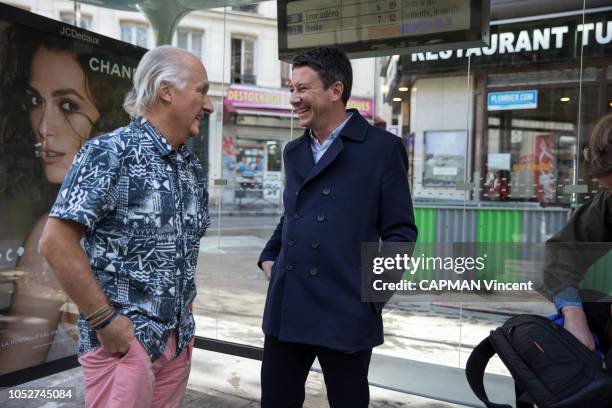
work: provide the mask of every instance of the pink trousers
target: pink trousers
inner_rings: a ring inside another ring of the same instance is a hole
[[[83,369],[85,380],[85,402],[87,408],[119,408],[180,407],[186,388],[190,371],[193,342],[176,358],[176,333],[172,332],[168,340],[165,352],[153,362],[138,340],[134,340],[128,352],[122,357],[117,357],[107,352],[101,346],[79,357],[79,361]]]

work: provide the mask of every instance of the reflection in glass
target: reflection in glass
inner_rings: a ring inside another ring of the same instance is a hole
[[[232,47],[231,53],[232,57],[232,82],[239,84],[255,84],[256,80],[254,72],[254,47],[255,42],[249,39],[233,38],[231,43]]]
[[[121,25],[121,40],[141,47],[148,48],[148,27],[145,25],[136,23],[122,22]]]
[[[538,106],[532,109],[493,111],[488,112],[489,151],[485,165],[486,173],[482,194],[484,200],[537,202],[543,205],[554,205],[569,204],[569,196],[564,194],[564,185],[572,182],[574,175],[574,162],[578,152],[576,119],[578,115],[579,96],[577,87],[570,87],[549,88],[537,90]],[[587,109],[582,112],[582,131],[585,135],[593,126],[597,118],[595,110]],[[582,97],[592,101],[598,97],[599,90],[595,87],[582,87]]]
[[[200,59],[202,58],[202,39],[203,35],[201,31],[194,30],[188,29],[179,29],[177,35],[177,46],[180,48],[185,49],[189,51],[195,55]]]

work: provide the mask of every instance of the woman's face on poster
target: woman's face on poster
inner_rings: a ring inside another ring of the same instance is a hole
[[[50,183],[61,184],[76,154],[84,142],[92,136],[94,124],[99,118],[100,114],[91,97],[87,85],[85,74],[73,54],[69,52],[41,47],[35,53],[31,62],[30,75],[27,92],[27,100],[30,122],[39,144],[38,152],[43,164],[45,175]]]

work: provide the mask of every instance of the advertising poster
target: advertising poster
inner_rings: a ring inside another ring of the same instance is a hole
[[[536,164],[535,168],[536,192],[536,198],[538,202],[547,204],[555,201],[555,193],[556,191],[555,180],[553,147],[553,134],[538,134],[535,138]]]
[[[263,198],[271,202],[277,202],[280,200],[282,189],[282,172],[265,172],[263,179]]]
[[[425,134],[425,163],[423,179],[423,185],[428,186],[439,186],[448,187],[462,182],[464,178],[465,166],[466,142],[466,131],[427,131]]]
[[[236,169],[235,167],[237,185],[243,190],[256,190],[261,192],[263,185],[263,180],[264,144],[258,141],[250,141],[242,140],[237,144],[236,153]]]
[[[5,5],[0,3],[0,375],[35,366],[75,354],[78,309],[63,292],[52,271],[39,252],[38,243],[48,217],[48,212],[77,151],[88,140],[128,123],[129,119],[122,106],[124,97],[129,89],[137,63],[146,50]]]

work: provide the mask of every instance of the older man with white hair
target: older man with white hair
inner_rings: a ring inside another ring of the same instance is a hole
[[[128,125],[89,141],[80,150],[60,190],[41,240],[41,251],[50,264],[65,291],[80,308],[78,352],[86,383],[86,406],[91,407],[179,407],[185,391],[190,370],[195,322],[190,308],[197,292],[194,278],[200,240],[209,224],[207,194],[203,170],[195,155],[184,145],[189,138],[198,135],[201,119],[214,111],[207,93],[209,85],[205,68],[195,56],[178,48],[162,46],[146,52],[136,69],[133,88],[126,98],[124,107],[134,120]]]

